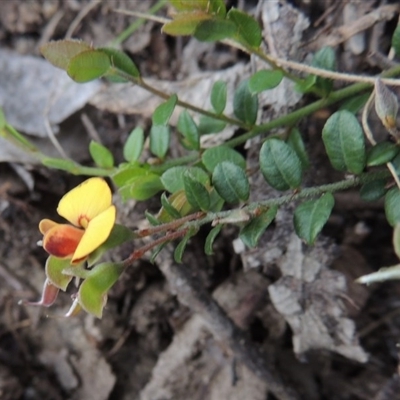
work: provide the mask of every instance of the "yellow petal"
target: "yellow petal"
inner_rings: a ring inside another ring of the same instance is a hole
[[[39,229],[40,231],[43,235],[52,228],[57,225],[59,225],[59,224],[49,219],[44,219],[40,221],[39,225]]]
[[[64,224],[55,224],[52,228],[46,231],[43,240],[43,246],[46,251],[50,254],[56,257],[61,258],[72,258],[83,236],[85,231],[77,228],[70,225]]]
[[[94,218],[110,207],[112,203],[112,196],[110,188],[104,179],[96,177],[87,180],[63,196],[59,203],[57,210],[58,214],[60,215],[76,226],[86,228],[89,222]]]
[[[106,241],[115,223],[116,213],[115,205],[110,207],[94,218],[90,221],[80,242],[73,256],[72,261],[73,264],[79,261],[84,258]]]

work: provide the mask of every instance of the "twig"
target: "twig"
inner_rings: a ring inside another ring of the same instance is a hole
[[[70,39],[72,36],[75,30],[79,24],[91,10],[95,8],[96,6],[101,4],[101,1],[97,0],[92,0],[92,1],[82,8],[74,20],[73,20],[68,29],[65,36],[65,39]]]
[[[225,345],[228,346],[236,359],[245,365],[257,376],[266,383],[270,392],[279,400],[298,400],[299,396],[294,391],[287,383],[283,381],[275,369],[268,365],[266,358],[254,345],[243,332],[236,326],[219,305],[210,295],[191,272],[189,266],[179,265],[172,262],[172,260],[168,260],[159,266],[170,285],[172,290],[176,293],[180,301],[194,311],[202,316],[206,322],[212,334]]]

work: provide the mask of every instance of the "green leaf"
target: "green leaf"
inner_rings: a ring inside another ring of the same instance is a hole
[[[314,56],[312,62],[312,66],[323,69],[328,70],[336,70],[336,60],[335,51],[330,47],[322,47]],[[315,82],[316,86],[323,90],[326,95],[330,93],[333,87],[333,80],[331,79],[321,77],[317,77]]]
[[[227,38],[231,38],[235,36],[237,28],[234,22],[227,20],[214,18],[202,21],[198,24],[194,32],[194,37],[200,41],[206,42],[210,42],[222,40]]]
[[[217,165],[224,161],[229,161],[237,165],[243,169],[246,169],[246,162],[244,158],[240,153],[233,149],[225,145],[219,145],[221,146],[212,147],[204,151],[202,155],[202,162],[207,170],[212,173]]]
[[[109,58],[111,66],[116,69],[121,71],[135,78],[140,77],[140,73],[137,67],[128,55],[121,51],[114,48],[98,48],[97,50],[102,52],[106,54]]]
[[[218,193],[223,199],[229,203],[236,203],[247,200],[249,196],[249,183],[245,171],[237,165],[229,161],[225,161],[220,163],[215,167],[212,178],[213,184]]]
[[[257,48],[260,46],[262,39],[262,34],[261,29],[259,25],[255,19],[249,15],[235,8],[231,8],[227,15],[227,19],[234,22],[237,28],[235,36],[237,40],[243,42],[252,47]]]
[[[235,91],[234,96],[233,104],[234,112],[235,116],[240,120],[250,125],[254,125],[256,121],[257,117],[258,107],[258,100],[257,96],[251,93],[248,84],[248,80],[243,80],[239,85]]]
[[[218,224],[220,225],[216,225],[209,233],[206,238],[204,250],[205,250],[205,254],[210,256],[213,255],[213,244],[216,238],[220,232],[223,226],[222,224]]]
[[[198,128],[200,134],[202,135],[221,132],[226,126],[225,122],[214,118],[203,115],[200,118]]]
[[[375,181],[369,182],[363,185],[360,190],[360,197],[365,201],[372,202],[370,201],[375,201],[379,199],[384,196],[387,190],[386,187],[387,181],[385,180],[377,180]]]
[[[260,238],[265,231],[275,218],[278,210],[278,206],[273,206],[265,212],[258,216],[254,218],[246,225],[241,229],[239,237],[245,245],[251,248],[256,247]]]
[[[386,217],[390,225],[393,227],[400,223],[400,190],[396,187],[390,190],[386,193],[385,200],[385,211]]]
[[[126,161],[130,162],[134,162],[138,160],[142,152],[144,143],[144,133],[142,127],[136,127],[130,134],[123,148],[123,154]]]
[[[391,164],[392,164],[396,173],[396,174],[400,176],[400,153],[391,160]]]
[[[170,127],[162,125],[152,125],[150,132],[150,148],[151,152],[159,158],[162,159],[164,158],[169,148],[170,140]]]
[[[202,169],[198,167],[191,167],[177,166],[171,168],[164,172],[161,177],[161,181],[165,189],[171,193],[174,193],[184,189],[184,181],[183,177],[186,172],[188,172],[198,181],[207,187],[209,184],[209,177],[207,173]]]
[[[107,262],[95,266],[90,272],[88,277],[84,280],[79,289],[78,296],[79,303],[85,311],[101,319],[102,315],[103,309],[107,301],[107,293],[116,282],[122,273],[124,268],[122,263],[115,263]]]
[[[146,218],[152,226],[157,226],[161,224],[161,222],[154,216],[149,212],[146,209],[145,214],[145,216]]]
[[[120,168],[112,177],[112,178],[115,184],[119,187],[125,186],[128,183],[137,177],[146,175],[149,173],[148,169],[136,166],[128,166],[130,167]]]
[[[69,39],[67,40],[51,41],[40,46],[40,51],[43,56],[53,65],[66,71],[72,58],[82,52],[92,49],[90,45],[86,43],[79,40],[73,40]]]
[[[200,146],[200,136],[198,128],[192,117],[186,109],[184,109],[179,116],[177,126],[178,131],[181,133],[186,140],[185,142],[186,146],[190,149],[199,150]]]
[[[225,202],[224,199],[221,198],[217,191],[216,191],[214,187],[210,192],[210,211],[217,212],[221,211],[223,206]]]
[[[305,93],[309,92],[313,89],[316,84],[317,80],[317,76],[313,75],[309,75],[305,77],[307,78],[301,80],[297,82],[295,86],[295,90],[301,93]]]
[[[111,64],[109,58],[106,54],[100,51],[96,50],[86,50],[78,54],[71,59],[68,65],[67,70],[68,75],[75,81],[79,83],[83,83],[91,81],[99,78],[103,76],[110,71]]]
[[[272,138],[265,141],[260,152],[260,168],[265,179],[273,188],[280,190],[286,190],[290,188],[294,189],[300,186],[302,179],[302,164],[299,158],[293,148],[283,141],[275,138]]]
[[[89,147],[89,151],[92,158],[96,164],[98,166],[102,168],[112,168],[114,165],[114,158],[112,154],[109,149],[104,146],[103,145],[92,140],[90,143]]]
[[[374,146],[368,151],[367,156],[367,166],[377,166],[385,164],[389,162],[394,159],[400,151],[400,147],[394,143],[386,142],[380,142]]]
[[[222,114],[226,106],[227,96],[227,87],[226,82],[219,80],[213,84],[213,86],[211,92],[211,104],[217,114]]]
[[[252,94],[258,94],[263,91],[273,89],[279,85],[283,78],[283,73],[279,70],[270,70],[264,69],[257,72],[251,76],[248,82],[249,89]]]
[[[183,254],[186,248],[187,244],[190,239],[195,233],[195,231],[191,230],[183,237],[183,238],[175,249],[174,254],[174,258],[175,262],[180,263],[182,263],[182,260]]]
[[[328,220],[334,205],[334,196],[330,193],[326,193],[318,199],[304,202],[297,207],[294,213],[294,225],[297,235],[309,244],[313,244],[317,236],[320,232],[325,224]]]
[[[221,17],[225,17],[226,13],[226,9],[225,2],[224,0],[209,0],[207,3],[207,8],[208,12]]]
[[[392,38],[391,44],[397,56],[400,56],[400,25],[398,25],[395,30],[393,35]]]
[[[89,266],[91,266],[98,262],[102,256],[105,252],[118,246],[137,237],[135,235],[131,230],[125,226],[116,223],[113,227],[109,236],[105,242],[93,252],[89,256],[87,261]]]
[[[370,98],[370,93],[367,93],[355,96],[354,96],[343,102],[344,103],[340,106],[339,110],[346,110],[354,114],[358,113],[364,106],[368,100],[369,96]]]
[[[336,62],[336,57],[335,52],[333,48],[328,46],[325,46],[319,50],[315,53],[312,61],[312,65],[319,68],[333,71],[337,69]]]
[[[294,127],[291,131],[287,141],[287,143],[296,153],[300,160],[302,165],[303,171],[309,168],[310,164],[309,158],[301,135],[299,129],[295,128]]]
[[[65,291],[68,285],[73,278],[73,276],[63,274],[64,269],[70,267],[70,259],[61,259],[53,256],[49,256],[46,262],[45,268],[46,276],[53,285],[62,290]]]
[[[190,205],[186,197],[184,190],[179,191],[174,193],[168,197],[168,201],[172,207],[176,209],[180,214],[182,216],[186,216],[194,211],[193,207]],[[167,211],[167,210],[162,207],[159,212],[157,216],[159,222],[164,223],[172,221],[174,219]]]
[[[178,210],[170,204],[170,203],[165,194],[164,192],[161,197],[161,203],[164,210],[174,219],[178,219],[182,217],[182,216]]]
[[[193,177],[190,172],[186,172],[183,177],[185,194],[190,205],[195,209],[199,209],[204,211],[208,211],[210,206],[210,196],[208,191],[204,185]]]
[[[210,0],[195,0],[197,1],[189,0],[169,0],[170,4],[179,11],[188,11],[201,10],[206,11],[208,7],[209,1]]]
[[[350,112],[344,110],[334,113],[327,121],[322,132],[322,137],[328,156],[333,167],[340,171],[348,171],[355,174],[359,174],[364,170],[366,159],[364,136],[362,129],[356,117]]]
[[[177,103],[178,99],[177,95],[173,94],[169,99],[158,106],[155,110],[152,116],[152,121],[153,125],[157,125],[166,126],[168,123]]]
[[[152,197],[157,193],[164,189],[159,176],[150,172],[145,175],[141,175],[129,181],[125,186],[121,187],[120,193],[124,201],[131,198],[142,201],[146,200]]]
[[[202,11],[193,11],[195,12],[185,13],[175,15],[173,20],[164,24],[162,28],[162,32],[174,36],[180,36],[193,35],[198,25],[203,21],[211,18],[210,15]]]
[[[394,250],[398,258],[400,259],[400,224],[396,224],[393,234],[393,244]]]

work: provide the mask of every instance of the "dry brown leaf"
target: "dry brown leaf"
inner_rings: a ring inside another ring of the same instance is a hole
[[[276,308],[285,318],[293,330],[293,344],[295,353],[300,356],[312,349],[320,349],[334,351],[348,358],[361,362],[367,362],[368,356],[360,346],[355,331],[355,324],[351,319],[347,318],[345,313],[346,307],[343,302],[346,292],[346,279],[340,272],[327,269],[327,265],[331,258],[328,251],[318,241],[314,246],[303,251],[301,240],[293,234],[286,253],[280,266],[283,276],[274,284],[269,287],[271,300]]]

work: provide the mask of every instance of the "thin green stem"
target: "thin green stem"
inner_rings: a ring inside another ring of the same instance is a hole
[[[206,110],[196,106],[190,103],[178,99],[177,104],[183,108],[188,109],[205,116],[215,119],[220,120],[229,124],[238,126],[246,130],[251,129],[251,126],[237,119],[229,117],[223,114],[217,114],[211,111]],[[170,98],[171,94],[162,91],[148,84],[141,79],[135,82],[144,89],[160,97],[161,98],[166,99]]]

